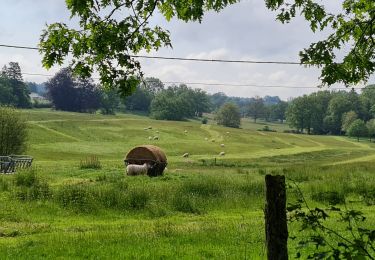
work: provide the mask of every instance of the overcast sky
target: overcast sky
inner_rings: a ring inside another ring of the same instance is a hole
[[[275,14],[267,9],[262,0],[245,0],[240,3],[228,7],[220,13],[206,13],[202,23],[186,23],[174,20],[166,23],[163,18],[158,15],[154,17],[152,22],[160,24],[171,32],[173,49],[164,49],[149,54],[178,57],[218,59],[264,60],[287,61],[298,61],[298,52],[309,44],[322,38],[323,34],[313,34],[304,20],[299,18],[286,25],[275,21]],[[199,63],[174,61],[148,60],[140,59],[146,76],[158,77],[163,81],[172,81],[267,85],[276,85],[300,87],[314,87],[318,85],[319,69],[309,68],[293,65],[271,65],[208,63]],[[41,32],[46,23],[63,22],[71,24],[64,0],[2,0],[0,11],[0,44],[37,46]],[[220,91],[232,96],[250,97],[254,96],[277,95],[284,99],[316,91],[317,89],[266,88],[246,86],[208,86],[192,85],[192,87],[199,87],[211,93]],[[59,70],[59,66],[47,71],[41,66],[41,57],[37,51],[0,48],[0,67],[11,61],[19,62],[23,71],[29,73],[45,73],[52,74]],[[25,76],[26,81],[44,82],[49,78],[38,76]],[[339,1],[328,1],[330,10],[338,11],[340,7]],[[369,83],[374,83],[373,76]]]

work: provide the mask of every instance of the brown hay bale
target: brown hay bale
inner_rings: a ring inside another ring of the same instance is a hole
[[[155,176],[162,175],[165,168],[167,164],[167,159],[165,154],[159,147],[151,145],[144,145],[133,148],[126,156],[125,159],[125,164],[136,164],[141,165],[148,162],[151,166],[149,169],[147,174],[150,176]]]

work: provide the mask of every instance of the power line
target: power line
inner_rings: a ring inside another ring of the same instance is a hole
[[[184,61],[201,62],[205,62],[226,63],[232,63],[253,64],[268,64],[289,65],[300,65],[302,64],[298,62],[282,61],[266,61],[244,60],[238,60],[218,59],[214,59],[192,58],[173,57],[157,56],[135,55],[129,55],[130,57],[135,58],[153,59],[166,60]],[[34,50],[40,50],[39,48],[35,47],[24,46],[14,45],[0,44],[0,47],[9,48],[21,49]]]
[[[214,86],[235,87],[244,87],[265,88],[276,88],[297,89],[320,89],[316,87],[306,86],[297,86],[275,85],[269,85],[250,84],[245,84],[223,83],[218,83],[200,82],[196,82],[174,81],[161,81],[162,83],[167,84],[180,84],[193,85],[210,86]],[[51,76],[55,76],[51,74],[31,73],[22,73],[23,75],[34,76],[53,77]],[[339,88],[331,88],[331,90],[348,90],[348,88],[341,87]],[[152,82],[152,80],[151,80],[147,80],[145,81]],[[93,78],[96,79],[100,79],[98,78]]]

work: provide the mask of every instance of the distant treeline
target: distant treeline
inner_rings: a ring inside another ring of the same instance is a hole
[[[131,96],[121,97],[115,89],[107,90],[94,83],[93,79],[86,79],[75,77],[69,68],[63,68],[45,83],[39,84],[23,81],[21,69],[17,62],[11,62],[0,71],[0,105],[8,105],[20,108],[43,107],[51,107],[57,110],[92,113],[99,111],[103,114],[113,114],[117,111],[135,111],[150,115],[152,118],[164,120],[182,120],[202,117],[204,113],[213,113],[220,124],[239,127],[241,117],[251,117],[256,123],[259,118],[268,121],[276,121],[282,123],[286,120],[290,127],[294,128],[296,132],[312,134],[334,134],[338,135],[348,133],[351,125],[355,120],[361,120],[362,125],[375,117],[375,85],[371,85],[363,89],[361,94],[357,94],[354,90],[347,92],[320,91],[309,95],[298,97],[288,102],[283,101],[277,96],[271,96],[247,98],[239,97],[229,97],[221,92],[210,95],[201,89],[193,89],[184,84],[166,87],[158,78],[146,78],[139,85]],[[30,93],[37,93],[37,99],[31,100]],[[228,116],[232,118],[231,122],[225,123]],[[369,132],[369,124],[367,124],[367,132]],[[226,106],[230,103],[234,106]],[[201,122],[207,122],[206,118]]]
[[[361,95],[353,90],[349,92],[341,91],[337,92],[321,91],[293,99],[289,104],[286,112],[286,116],[288,124],[299,132],[303,132],[317,134],[335,134],[333,135],[347,134],[351,135],[350,130],[353,123],[364,126],[366,122],[370,122],[367,126],[369,127],[375,115],[375,85],[369,85],[362,90]],[[361,133],[359,136],[366,136],[366,133]],[[363,129],[363,131],[368,132],[369,128]],[[357,133],[352,136],[358,136]]]

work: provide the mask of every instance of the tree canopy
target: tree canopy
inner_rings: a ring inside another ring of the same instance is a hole
[[[133,92],[138,84],[142,74],[140,63],[131,56],[143,50],[147,51],[156,50],[164,46],[171,46],[170,34],[167,30],[149,23],[149,19],[158,10],[168,21],[175,17],[186,22],[191,21],[201,21],[205,12],[212,10],[218,12],[227,6],[239,2],[239,0],[204,0],[200,1],[164,0],[66,0],[66,4],[71,16],[79,20],[79,29],[71,28],[63,23],[55,23],[48,25],[41,35],[40,50],[43,56],[43,65],[48,68],[56,64],[62,64],[71,52],[72,59],[71,66],[74,72],[83,77],[89,77],[94,71],[98,71],[102,85],[106,87],[119,89],[120,93],[127,95]],[[301,64],[322,67],[321,78],[322,84],[330,85],[341,82],[347,85],[354,84],[368,79],[375,69],[375,45],[373,37],[375,29],[375,2],[371,0],[345,0],[342,4],[342,11],[337,14],[330,14],[318,0],[265,0],[266,7],[271,10],[278,11],[277,19],[285,24],[297,15],[301,15],[308,21],[313,32],[329,28],[332,33],[324,40],[312,44],[300,52]],[[342,60],[337,58],[337,51],[344,47],[349,49]]]
[[[84,78],[74,77],[71,72],[70,68],[63,68],[53,77],[46,83],[49,98],[50,98],[55,109],[59,110],[81,112],[93,112],[97,110],[100,106],[100,93],[97,87],[90,78]]]
[[[218,125],[222,125],[228,127],[239,128],[241,123],[241,118],[240,111],[237,105],[236,105],[232,103],[225,103],[218,111],[215,116],[215,120],[216,120]]]
[[[25,120],[22,116],[20,112],[13,108],[7,107],[0,107],[0,156],[7,156],[13,154],[21,154],[25,151],[26,147],[27,135],[27,124]]]
[[[4,66],[0,72],[0,105],[10,105],[16,107],[23,108],[27,108],[31,107],[31,103],[29,94],[30,93],[26,85],[23,80],[20,65],[16,62],[10,62],[9,64]]]

